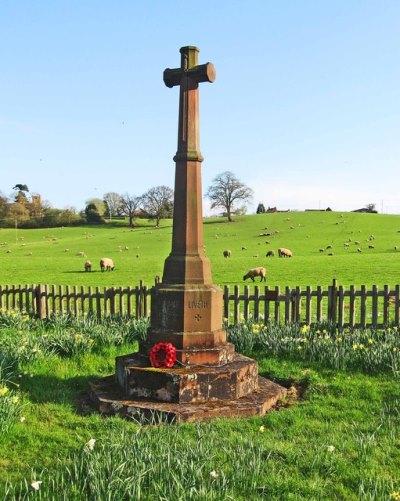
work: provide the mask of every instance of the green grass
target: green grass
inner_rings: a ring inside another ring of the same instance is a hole
[[[339,333],[323,325],[313,330],[294,326],[270,328],[269,332],[251,322],[229,331],[230,340],[237,342],[239,349],[257,359],[261,374],[285,385],[305,389],[301,399],[261,417],[238,420],[216,420],[209,423],[168,426],[141,426],[118,418],[104,419],[95,413],[79,414],[76,406],[88,387],[89,381],[114,372],[115,356],[137,349],[136,339],[143,337],[145,322],[131,323],[115,319],[101,325],[89,320],[59,319],[44,322],[34,321],[22,315],[3,316],[0,325],[1,352],[6,355],[10,369],[7,378],[20,386],[13,390],[23,404],[9,431],[1,435],[0,476],[0,497],[7,499],[83,500],[132,499],[158,500],[165,499],[221,500],[225,499],[312,500],[389,500],[392,492],[400,490],[400,396],[399,373],[391,368],[385,359],[368,361],[367,349],[354,349],[354,343],[374,346],[379,338],[383,346],[375,349],[395,354],[398,365],[400,356],[393,348],[399,346],[399,334],[392,330],[379,332],[359,331],[341,333],[349,339],[338,342]],[[28,357],[19,349],[28,339],[41,348]],[[71,338],[80,347],[81,337],[96,340],[79,350],[69,349]],[[300,339],[306,339],[307,350],[296,350]],[[60,339],[57,348],[50,341],[55,331]],[[35,492],[30,485],[35,479],[43,482]],[[87,445],[90,439],[96,440],[93,450]],[[327,357],[318,349],[323,343]]]
[[[250,267],[261,266],[267,267],[267,283],[272,286],[329,286],[335,277],[341,285],[388,285],[393,286],[399,282],[400,245],[400,215],[390,215],[326,212],[289,212],[238,217],[234,223],[228,223],[223,219],[205,219],[204,234],[206,253],[211,260],[214,282],[218,284],[242,284],[242,276]],[[127,227],[113,226],[20,230],[0,229],[0,257],[2,265],[1,284],[43,283],[61,285],[81,285],[104,286],[136,285],[142,279],[148,285],[153,285],[155,275],[162,276],[164,261],[171,249],[171,221],[163,221],[159,230],[148,223],[132,230]],[[278,247],[290,248],[295,256],[291,259],[265,258],[266,252],[271,249],[277,251]],[[100,273],[99,260],[104,256],[113,258],[116,268],[114,272]],[[81,256],[82,251],[92,262],[94,272],[86,273],[82,270],[86,257]],[[224,249],[232,250],[232,258],[225,259],[222,254]],[[333,248],[322,253],[318,250],[329,245]],[[350,239],[348,250],[343,244]],[[259,236],[263,233],[272,233],[272,236]],[[367,241],[374,234],[375,240]]]

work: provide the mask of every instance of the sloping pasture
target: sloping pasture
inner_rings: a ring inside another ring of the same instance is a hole
[[[267,284],[273,286],[329,286],[335,277],[341,285],[394,285],[400,281],[400,216],[394,215],[343,213],[318,211],[314,212],[289,212],[243,216],[228,224],[224,218],[205,218],[204,239],[207,255],[211,260],[214,282],[220,284],[241,284],[243,276],[250,267],[263,266],[267,267]],[[49,284],[106,286],[135,285],[142,279],[148,285],[153,284],[155,275],[162,275],[164,261],[171,248],[171,221],[164,221],[158,229],[148,224],[132,229],[122,226],[111,226],[26,230],[0,229],[0,261],[1,265],[0,284],[45,283]],[[111,257],[115,263],[115,272],[100,273],[99,262],[102,257]],[[277,258],[278,247],[290,248],[294,258]],[[87,258],[93,263],[93,271],[85,274],[83,265]],[[229,258],[223,258],[224,249],[230,249],[233,255]],[[268,250],[274,250],[275,257],[265,257]]]

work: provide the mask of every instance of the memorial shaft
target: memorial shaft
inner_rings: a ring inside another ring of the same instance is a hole
[[[163,277],[163,283],[170,284],[211,284],[211,270],[209,260],[205,257],[203,240],[202,211],[201,166],[203,158],[200,152],[199,135],[199,92],[198,87],[200,82],[212,82],[215,78],[215,71],[213,65],[209,63],[198,65],[198,48],[189,46],[180,49],[181,55],[181,67],[177,69],[165,69],[164,74],[164,82],[169,87],[180,85],[178,137],[178,147],[174,160],[176,164],[175,177],[173,232],[171,253],[165,262]]]

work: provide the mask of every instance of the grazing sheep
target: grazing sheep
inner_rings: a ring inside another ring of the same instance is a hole
[[[360,241],[356,241],[358,240],[354,241],[355,246],[356,245],[359,245],[360,243]]]
[[[348,248],[349,247],[349,243],[345,242],[344,245],[345,248]]]
[[[257,254],[252,256],[255,258],[259,258],[259,255]]]
[[[335,253],[332,252],[328,253],[328,256],[333,256],[334,254]]]
[[[247,250],[247,247],[242,246],[241,250]]]
[[[224,250],[223,252],[223,256],[226,258],[231,257],[231,250]]]
[[[64,252],[69,252],[71,250],[69,249],[65,249]]]
[[[92,265],[91,261],[87,260],[84,264],[84,268],[85,272],[91,272]]]
[[[394,250],[397,251],[398,250],[398,246],[396,246],[398,245],[394,246]]]
[[[357,252],[361,253],[362,251],[362,249],[361,248],[357,248]]]
[[[322,253],[326,250],[324,248],[320,248],[319,251],[321,253]]]
[[[85,254],[84,252],[79,252],[77,255],[82,257],[86,255]]]
[[[243,276],[243,280],[245,280],[249,278],[254,282],[255,281],[255,277],[260,276],[260,281],[265,281],[266,283],[266,271],[264,267],[258,267],[256,268],[251,269]]]
[[[274,250],[271,250],[266,253],[266,257],[274,257],[275,255]]]
[[[332,249],[332,244],[331,246],[330,244],[326,246],[326,249]]]
[[[293,254],[292,253],[289,249],[284,248],[280,248],[279,247],[278,252],[279,257],[292,257]]]
[[[375,248],[374,245],[370,245],[372,244],[368,245],[369,250],[370,249],[374,249]]]
[[[114,269],[114,264],[112,259],[108,258],[102,258],[100,261],[100,266],[102,273],[104,270],[111,271],[109,270],[113,271]]]

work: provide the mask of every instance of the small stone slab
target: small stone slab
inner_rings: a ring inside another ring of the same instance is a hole
[[[287,395],[287,389],[258,375],[258,388],[246,396],[235,400],[217,401],[197,403],[169,403],[149,401],[129,400],[115,382],[114,376],[109,376],[91,384],[90,400],[99,412],[105,415],[116,415],[143,423],[176,422],[174,423],[204,421],[216,418],[237,418],[263,415],[270,410]]]

